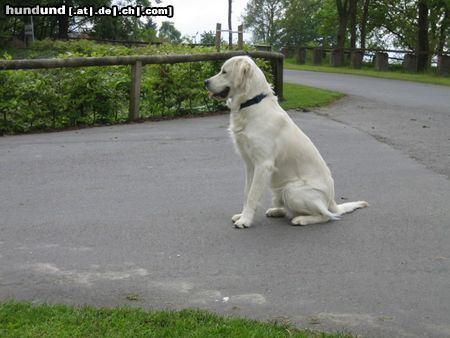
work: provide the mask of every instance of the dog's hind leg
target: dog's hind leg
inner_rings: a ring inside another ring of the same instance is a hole
[[[330,219],[329,217],[321,215],[308,215],[304,216],[298,216],[292,219],[291,222],[294,225],[306,225],[310,224],[323,223],[329,221]]]
[[[267,209],[266,213],[265,213],[267,217],[284,217],[286,214],[286,210],[284,207],[282,199],[281,192],[279,191],[273,191],[273,197],[272,201],[273,203],[273,207],[268,209]]]
[[[327,209],[322,200],[316,200],[314,205],[311,209],[311,214],[305,215],[301,215],[293,218],[290,222],[294,225],[304,225],[329,222],[327,221],[332,220],[339,220],[339,215],[332,213]],[[315,208],[316,212],[313,212]]]
[[[284,208],[278,208],[274,207],[266,210],[266,213],[265,213],[267,217],[284,217],[286,214],[286,212]]]
[[[338,220],[340,215],[337,213],[333,213],[329,211],[327,206],[328,204],[326,195],[321,190],[317,189],[306,183],[300,181],[298,182],[288,184],[283,191],[283,200],[286,206],[293,214],[298,216],[292,219],[292,224],[297,225],[303,225],[327,222],[330,220]]]

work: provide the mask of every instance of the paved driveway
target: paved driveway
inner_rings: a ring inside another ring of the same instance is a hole
[[[242,163],[233,150],[227,132],[228,116],[106,127],[56,133],[0,138],[0,299],[21,299],[44,302],[111,306],[121,304],[151,308],[174,308],[197,307],[221,313],[263,319],[285,318],[301,327],[325,330],[345,330],[371,337],[450,337],[450,226],[449,217],[450,184],[448,179],[363,131],[312,113],[292,113],[293,118],[313,140],[330,166],[335,177],[337,201],[364,199],[370,202],[370,207],[345,216],[338,222],[301,227],[291,227],[286,219],[265,219],[264,211],[269,205],[269,196],[265,197],[258,211],[254,227],[246,230],[233,229],[230,217],[241,208],[244,173]]]
[[[332,106],[321,109],[319,113],[359,129],[400,150],[405,154],[419,161],[427,167],[436,172],[444,175],[450,179],[450,87],[413,82],[389,80],[359,76],[301,71],[285,70],[285,81],[295,83],[299,83],[345,93],[350,96]]]

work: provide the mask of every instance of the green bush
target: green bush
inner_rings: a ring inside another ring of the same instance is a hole
[[[86,125],[119,123],[127,120],[128,113],[130,82],[130,66],[108,66],[103,67],[65,68],[57,69],[0,71],[0,134],[9,134],[29,132],[34,130],[57,129]],[[218,72],[222,63],[223,62],[198,62],[169,65],[147,65],[143,67],[140,112],[142,118],[174,117],[184,115],[217,110],[223,108],[219,102],[210,100],[204,87],[204,80]],[[130,48],[116,45],[99,44],[84,40],[66,42],[45,40],[36,42],[29,58],[52,54],[59,58],[87,56],[172,54],[204,53],[214,51],[210,48],[197,48],[167,45]],[[271,78],[269,64],[262,60],[256,60],[267,74],[269,82]],[[4,58],[12,58],[5,53]]]
[[[130,79],[126,67],[85,67],[87,68],[43,70],[30,70],[4,71],[0,72],[0,133],[20,133],[43,129],[54,129],[102,123],[115,123],[124,121],[127,117],[126,110],[128,98],[128,91]]]

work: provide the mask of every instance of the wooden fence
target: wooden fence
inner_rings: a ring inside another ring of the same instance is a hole
[[[221,23],[217,23],[216,25],[215,44],[217,52],[220,52],[221,46],[221,33],[224,32],[228,32],[232,34],[238,34],[238,41],[237,48],[240,50],[244,49],[243,48],[243,38],[244,28],[243,24],[239,25],[237,31],[227,30],[222,30],[221,25]]]
[[[364,55],[373,57],[373,61],[375,69],[385,71],[389,69],[389,60],[393,60],[402,61],[403,68],[407,71],[417,71],[417,52],[409,50],[383,49],[354,49],[346,48],[342,51],[337,49],[316,47],[292,47],[290,48],[285,48],[281,51],[286,57],[295,58],[297,63],[302,64],[306,63],[306,52],[309,51],[312,53],[312,60],[313,64],[318,65],[322,64],[326,54],[330,54],[330,65],[338,67],[343,65],[342,52],[349,57],[350,65],[354,68],[361,68]],[[419,54],[428,54],[430,58],[437,55],[437,73],[441,75],[450,75],[450,53],[446,52],[419,52]],[[390,56],[389,53],[397,55],[395,56]]]
[[[232,52],[179,55],[121,56],[99,57],[85,57],[61,59],[38,59],[16,60],[0,60],[0,70],[39,69],[76,67],[103,66],[131,65],[131,84],[130,93],[129,120],[132,121],[139,119],[140,91],[142,66],[148,64],[169,64],[206,61],[225,60],[235,56],[247,55],[254,58],[262,58],[270,61],[272,66],[272,71],[274,79],[274,90],[279,99],[283,100],[283,64],[284,56],[280,53],[261,51],[254,51],[250,52],[240,51]]]

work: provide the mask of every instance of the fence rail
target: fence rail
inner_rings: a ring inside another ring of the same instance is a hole
[[[294,57],[298,63],[302,64],[306,62],[306,51],[311,51],[313,55],[312,58],[314,64],[318,65],[322,64],[325,54],[327,53],[331,54],[330,61],[331,66],[343,66],[342,54],[350,55],[350,65],[354,68],[361,68],[364,55],[373,57],[375,68],[378,70],[388,70],[389,63],[388,60],[402,60],[404,69],[408,71],[417,71],[418,61],[418,55],[422,55],[426,54],[431,58],[437,55],[437,73],[441,75],[450,75],[450,52],[446,51],[418,51],[408,50],[386,49],[373,49],[347,48],[341,49],[333,48],[311,47],[289,47],[282,50],[283,54],[287,57]],[[389,53],[394,54],[403,54],[403,58],[396,56],[390,56]]]
[[[386,49],[372,48],[367,48],[363,49],[359,48],[343,48],[344,53],[359,52],[371,53],[382,52],[390,53],[409,54],[417,53],[417,51],[413,50]],[[302,46],[298,47],[288,47],[284,49],[294,51],[298,49],[305,49],[309,50],[320,49],[326,52],[331,52],[339,49],[335,48],[314,47],[304,47]],[[450,55],[450,51],[445,51],[441,52],[437,51],[423,51],[419,54],[423,54],[438,55],[436,54]]]
[[[172,55],[156,55],[93,57],[85,57],[61,59],[38,59],[16,60],[0,60],[0,70],[37,69],[63,68],[76,67],[104,66],[131,65],[131,82],[130,95],[129,120],[133,121],[139,118],[140,85],[141,81],[142,66],[148,64],[168,64],[209,61],[225,60],[235,56],[247,55],[254,58],[262,58],[270,61],[272,65],[272,71],[274,79],[274,91],[281,101],[283,97],[283,64],[284,56],[280,53],[261,51],[253,51],[249,52],[241,51],[233,51],[232,52]]]

